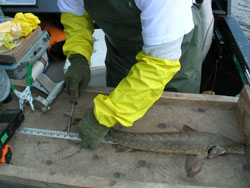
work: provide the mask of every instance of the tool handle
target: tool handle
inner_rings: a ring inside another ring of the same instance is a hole
[[[32,84],[32,75],[31,77],[32,73],[32,64],[30,64],[27,69],[27,86],[31,86]]]
[[[77,93],[76,100],[74,104],[75,105],[79,104],[78,103],[79,97],[79,88],[77,88]]]
[[[58,95],[63,89],[65,84],[64,80],[62,81],[57,84],[56,85],[49,95],[46,99],[50,104],[51,104]]]
[[[16,89],[12,83],[11,84],[11,91],[13,91],[13,93]]]
[[[3,146],[1,153],[2,153],[0,160],[0,163],[5,163],[9,164],[11,159],[12,155],[11,147],[10,146],[6,144],[7,145]]]

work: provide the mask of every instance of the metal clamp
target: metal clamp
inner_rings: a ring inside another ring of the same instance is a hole
[[[63,90],[65,83],[66,82],[62,81],[58,83],[54,83],[48,76],[44,74],[40,74],[36,79],[36,82],[32,86],[42,91],[48,95],[46,99],[41,96],[38,96],[34,98],[33,102],[35,106],[35,108],[42,112],[46,112],[50,109],[53,102],[60,92]]]

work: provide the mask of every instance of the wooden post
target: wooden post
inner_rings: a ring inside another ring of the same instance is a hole
[[[246,144],[246,148],[245,151],[248,164],[248,165],[250,169],[250,87],[247,85],[246,84],[241,92],[239,101],[238,102],[236,106],[236,115],[240,132],[240,133],[243,138],[244,143]]]

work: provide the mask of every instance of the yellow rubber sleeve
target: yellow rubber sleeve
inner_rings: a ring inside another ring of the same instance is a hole
[[[101,94],[95,97],[94,102],[95,107],[94,110],[95,116],[99,123],[108,127],[112,127],[118,122],[124,126],[128,127],[132,126],[135,121],[142,117],[147,111],[161,96],[164,90],[165,86],[181,68],[179,60],[173,61],[147,56],[143,51],[137,54],[136,58],[138,62],[132,67],[129,73],[108,96]]]
[[[93,40],[92,35],[94,31],[94,28],[92,20],[88,13],[83,14],[85,15],[79,16],[69,13],[64,12],[61,16],[61,23],[62,23],[64,27],[64,31],[66,35],[66,41],[63,47],[63,51],[66,56],[68,57],[73,54],[80,54],[84,56],[88,61],[90,66],[91,65],[91,61],[90,61],[92,53],[93,53],[93,44],[94,44]]]

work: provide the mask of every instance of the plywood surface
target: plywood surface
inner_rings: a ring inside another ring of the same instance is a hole
[[[241,93],[241,96],[236,106],[236,115],[241,136],[243,138],[244,142],[246,145],[245,151],[247,160],[248,162],[248,166],[250,169],[250,88],[248,84],[247,86],[245,86]]]
[[[117,152],[116,147],[108,144],[102,144],[97,150],[90,150],[82,149],[78,142],[51,138],[19,134],[15,134],[9,143],[13,149],[13,157],[10,165],[0,165],[0,181],[4,181],[36,187],[138,187],[250,187],[250,175],[246,160],[245,155],[233,154],[229,154],[212,159],[206,161],[202,171],[193,178],[186,177],[184,169],[186,155],[174,155],[141,151],[125,152]],[[164,93],[163,97],[151,108],[143,118],[137,121],[133,127],[127,129],[118,124],[116,128],[126,131],[149,132],[176,131],[180,131],[184,124],[200,131],[212,132],[224,135],[238,141],[242,141],[238,128],[236,118],[234,112],[237,99],[229,97],[178,94],[172,93]],[[48,113],[44,114],[37,112],[32,113],[28,106],[25,110],[25,120],[21,126],[28,127],[58,130],[63,131],[67,128],[68,118],[64,116],[64,112],[70,111],[70,106],[67,95],[64,90],[56,100],[51,109]],[[93,105],[93,98],[99,93],[108,93],[111,89],[99,88],[89,88],[87,92],[80,98],[80,102],[76,107],[74,116],[75,120],[72,129],[73,133],[75,130],[75,125],[87,109]],[[17,101],[13,100],[10,104],[0,104],[0,112],[8,108],[13,108],[17,107]]]

